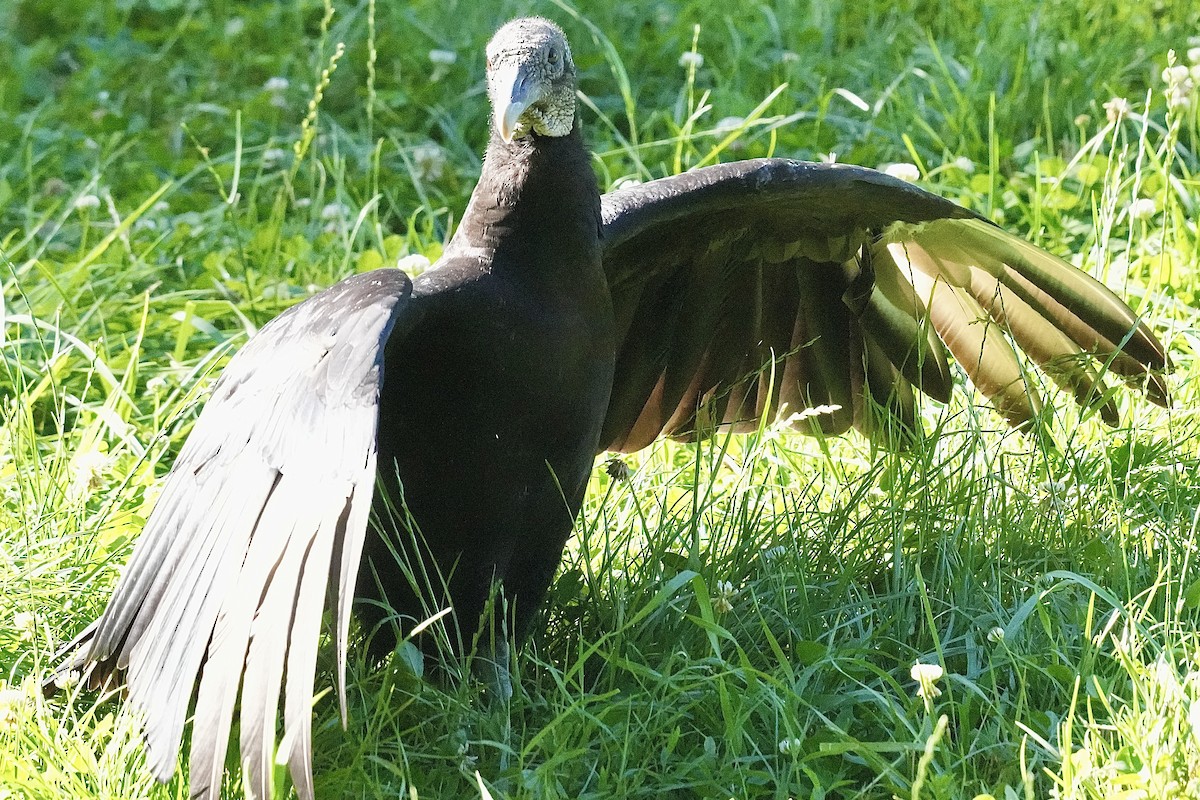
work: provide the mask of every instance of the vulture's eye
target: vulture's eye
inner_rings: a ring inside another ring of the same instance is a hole
[[[550,64],[557,64],[559,60],[559,55],[557,50],[552,48],[548,54],[547,59]]]

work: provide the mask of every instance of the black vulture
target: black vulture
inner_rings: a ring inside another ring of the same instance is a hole
[[[74,654],[61,668],[90,669],[93,682],[116,675],[145,719],[150,768],[164,781],[173,771],[188,711],[195,708],[190,770],[194,796],[218,795],[235,708],[240,705],[240,749],[249,789],[267,797],[281,703],[283,753],[300,797],[312,798],[310,723],[317,653],[328,596],[343,718],[345,665],[354,597],[368,626],[388,607],[417,620],[423,606],[395,555],[414,572],[440,572],[446,579],[425,601],[452,607],[465,638],[484,636],[484,650],[503,662],[505,638],[522,639],[560,561],[598,452],[639,450],[661,436],[700,437],[823,405],[828,413],[792,417],[803,431],[834,435],[853,426],[876,437],[918,429],[914,389],[945,402],[952,388],[946,349],[1014,426],[1033,423],[1040,403],[1010,342],[1018,344],[1055,380],[1110,423],[1117,414],[1102,374],[1111,370],[1165,405],[1165,350],[1125,303],[1096,280],[949,201],[867,168],[767,159],[714,166],[600,195],[576,114],[576,72],[565,35],[546,19],[526,18],[503,25],[487,47],[487,88],[493,120],[480,181],[442,260],[414,280],[391,268],[353,276],[287,311],[266,326],[230,361],[165,481],[164,489],[104,614],[73,642]],[[506,611],[484,614],[498,585]]]

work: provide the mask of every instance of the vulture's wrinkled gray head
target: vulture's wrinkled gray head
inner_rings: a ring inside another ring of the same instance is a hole
[[[574,124],[576,71],[565,35],[557,25],[543,18],[531,17],[511,21],[498,30],[487,47],[487,77],[489,98],[493,109],[493,123],[505,142],[535,133],[548,136],[564,136],[570,132]]]

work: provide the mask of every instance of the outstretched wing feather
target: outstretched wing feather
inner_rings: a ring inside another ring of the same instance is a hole
[[[131,701],[144,717],[152,772],[164,780],[173,772],[187,710],[200,673],[192,741],[193,796],[218,796],[233,713],[240,692],[242,704],[241,750],[251,790],[264,797],[269,787],[280,695],[285,685],[285,755],[302,798],[312,798],[310,713],[316,650],[328,583],[337,579],[336,635],[339,652],[339,694],[344,698],[345,649],[354,584],[375,480],[375,441],[384,347],[398,324],[412,324],[411,283],[399,270],[382,270],[352,277],[284,313],[261,330],[228,364],[165,482],[163,492],[103,618],[80,637],[72,667],[92,665],[97,678],[124,669]]]
[[[846,166],[763,159],[709,167],[614,192],[602,198],[605,266],[619,325],[617,371],[600,447],[635,451],[663,434],[684,438],[707,435],[716,425],[740,431],[776,414],[782,402],[792,414],[798,405],[844,406],[845,411],[805,418],[801,430],[839,433],[851,424],[883,430],[863,417],[868,392],[904,429],[917,412],[903,390],[893,396],[882,388],[891,373],[938,400],[948,400],[952,383],[945,353],[948,347],[971,378],[1013,425],[1029,425],[1042,403],[1011,345],[1010,337],[1083,404],[1096,406],[1105,422],[1115,422],[1115,407],[1090,359],[1098,359],[1118,374],[1141,381],[1152,401],[1166,403],[1164,349],[1128,306],[1098,281],[955,204],[873,170]],[[779,348],[781,320],[793,320],[791,346]]]

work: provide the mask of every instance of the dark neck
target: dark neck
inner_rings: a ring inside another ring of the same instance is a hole
[[[562,257],[598,259],[600,215],[598,187],[577,123],[569,135],[561,137],[532,135],[505,143],[493,129],[481,175],[449,250],[496,252],[500,264],[562,264]]]

